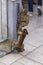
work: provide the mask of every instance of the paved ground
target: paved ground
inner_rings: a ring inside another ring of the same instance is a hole
[[[37,16],[37,9],[35,8],[34,11],[33,15],[35,16],[31,17],[30,17],[29,21],[30,19],[30,21],[27,27],[24,27],[28,30],[28,34],[24,41],[25,49],[25,51],[21,53],[16,53],[14,52],[5,56],[1,58],[0,59],[0,65],[43,65],[43,15],[40,17]],[[35,6],[33,7],[37,7]]]

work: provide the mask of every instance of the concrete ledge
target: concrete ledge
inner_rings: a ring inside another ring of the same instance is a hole
[[[5,41],[5,42],[0,43],[0,50],[8,52],[11,52],[11,43],[9,41]]]

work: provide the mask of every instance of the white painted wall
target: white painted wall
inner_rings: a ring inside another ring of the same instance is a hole
[[[9,1],[8,2],[8,26],[9,30],[8,28],[9,33],[8,31],[9,36],[10,37],[8,37],[10,41],[17,40],[17,31],[16,27],[17,21],[17,4],[15,2]]]
[[[17,3],[21,4],[20,5],[20,11],[22,7],[22,0],[14,0],[16,1],[13,0],[13,3],[12,0],[8,0],[8,22],[7,19],[7,0],[0,0],[0,43],[2,40],[6,40],[7,38],[7,31],[8,33],[8,38],[10,41],[17,40],[17,31],[16,33],[17,29],[16,31],[17,18]],[[8,24],[8,32],[7,29],[7,22]]]
[[[0,0],[0,42],[7,39],[7,3],[6,5],[7,1],[8,0]]]
[[[8,28],[9,32],[8,35],[9,33],[9,37],[8,37],[10,41],[17,40],[17,27],[16,29],[17,23],[17,5],[18,7],[17,3],[21,4],[20,5],[20,11],[22,7],[22,3],[21,5],[22,1],[21,3],[22,0],[14,0],[16,1],[12,0],[8,0],[8,23],[9,27],[8,25],[9,30]]]
[[[2,33],[3,39],[7,39],[7,0],[2,0]]]
[[[0,1],[0,41],[1,39],[1,0]]]

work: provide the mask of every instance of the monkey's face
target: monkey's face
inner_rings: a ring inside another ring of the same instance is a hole
[[[24,33],[28,35],[28,33],[27,29],[24,29],[23,32]]]

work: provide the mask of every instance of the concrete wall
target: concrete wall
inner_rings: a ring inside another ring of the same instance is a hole
[[[7,0],[2,0],[2,34],[4,39],[7,39]]]
[[[6,40],[7,38],[7,3],[6,5],[7,1],[8,0],[0,0],[0,43],[2,39],[3,40]]]
[[[22,7],[22,0],[14,0],[16,1],[12,0],[8,0],[8,27],[9,33],[8,31],[9,36],[10,37],[8,37],[10,41],[17,40],[17,27],[16,29],[17,25],[17,10],[18,12],[17,8],[18,10],[17,5],[18,7],[17,3],[21,4],[20,5],[20,11]]]
[[[0,1],[0,41],[1,39],[1,0]]]
[[[15,2],[9,1],[8,2],[8,31],[9,37],[8,37],[10,41],[17,40],[17,31],[16,27],[17,21],[17,4]]]
[[[0,0],[0,43],[2,40],[6,40],[7,39],[7,36],[8,36],[8,38],[9,40],[17,40],[17,32],[16,32],[17,30],[16,30],[16,24],[17,24],[17,3],[19,3],[20,4],[20,11],[22,7],[22,0],[15,0],[13,3],[12,0]],[[7,18],[7,13],[8,13],[8,18]],[[7,23],[8,23],[8,28],[7,28]],[[8,8],[7,8],[7,4],[8,4]],[[9,2],[7,3],[7,1]],[[7,9],[9,9],[7,10]],[[8,20],[7,19],[8,19]],[[7,35],[8,34],[8,35]]]

